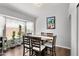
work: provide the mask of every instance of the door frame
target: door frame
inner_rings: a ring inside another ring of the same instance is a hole
[[[79,2],[77,5],[77,56],[79,56],[79,49],[78,51],[79,45],[79,19],[78,21],[79,17],[78,18],[79,13],[78,15],[79,11],[78,12],[79,8],[78,10],[79,6]]]

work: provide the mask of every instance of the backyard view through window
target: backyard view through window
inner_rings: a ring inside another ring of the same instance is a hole
[[[21,36],[24,34],[25,30],[25,22],[13,19],[6,19],[6,35],[8,40],[12,39],[12,37],[14,34],[16,39],[17,38],[19,37],[19,27],[21,27]]]
[[[28,21],[26,24],[27,32],[27,33],[31,33],[34,34],[34,26],[33,22]]]

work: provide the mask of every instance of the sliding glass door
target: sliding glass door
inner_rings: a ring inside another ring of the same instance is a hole
[[[29,34],[33,35],[34,33],[34,23],[32,21],[28,21],[27,20],[26,25],[27,34]]]
[[[6,36],[7,37],[7,40],[11,40],[12,38],[13,33],[15,33],[15,38],[18,38],[20,34],[22,38],[22,35],[24,35],[24,34],[28,34],[28,33],[34,34],[34,22],[31,21],[23,21],[23,20],[19,20],[20,19],[10,18],[10,17],[2,16],[2,15],[0,15],[0,36]],[[20,31],[21,33],[19,33]],[[20,28],[20,27],[22,27]],[[21,29],[21,30],[20,30]]]
[[[6,36],[8,40],[12,39],[13,35],[15,35],[15,38],[19,38],[19,35],[21,35],[21,38],[24,33],[25,35],[25,22],[18,20],[10,18],[6,18]],[[20,27],[21,27],[21,28],[20,29]],[[21,32],[21,33],[20,34],[20,32]],[[14,33],[16,34],[13,34]]]
[[[15,47],[17,45],[21,45],[23,41],[22,37],[23,35],[27,35],[29,33],[34,34],[34,23],[31,21],[24,20],[20,19],[18,19],[11,17],[4,16],[0,15],[0,36],[2,37],[6,37],[7,38],[5,42],[4,43],[4,49],[6,50],[8,48]],[[6,43],[6,44],[5,45],[5,43]]]

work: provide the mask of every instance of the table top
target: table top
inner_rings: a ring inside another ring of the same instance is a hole
[[[41,37],[41,40],[53,40],[53,37],[44,36],[36,35],[31,35],[29,36],[36,37]]]

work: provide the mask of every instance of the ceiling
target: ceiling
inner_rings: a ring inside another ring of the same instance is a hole
[[[45,9],[47,9],[52,6],[53,7],[55,7],[60,6],[65,4],[63,3],[39,3],[41,4],[37,3],[39,4],[31,3],[3,3],[1,4],[0,5],[1,6],[6,7],[15,11],[17,11],[22,12],[22,13],[31,15],[35,17],[38,17],[38,12],[39,14],[40,10]]]

